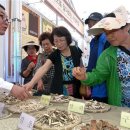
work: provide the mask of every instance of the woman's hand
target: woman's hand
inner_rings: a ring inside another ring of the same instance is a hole
[[[31,91],[34,85],[30,82],[26,83],[28,84],[23,85],[23,86],[27,91]]]
[[[43,80],[39,80],[37,86],[37,90],[39,91],[43,91],[44,89],[44,85],[42,81]]]
[[[28,92],[30,91],[28,91],[23,87],[17,85],[13,85],[13,86],[11,90],[11,94],[15,97],[21,100],[23,100],[27,99],[31,97],[31,94]]]
[[[73,76],[77,79],[80,80],[86,80],[86,68],[82,67],[74,67],[72,71]]]

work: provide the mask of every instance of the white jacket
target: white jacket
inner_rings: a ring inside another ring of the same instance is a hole
[[[0,93],[5,93],[7,96],[9,94],[14,84],[10,83],[6,81],[3,80],[5,79],[0,78]]]

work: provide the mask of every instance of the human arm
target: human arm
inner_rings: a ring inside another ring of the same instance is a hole
[[[49,59],[47,59],[44,65],[39,68],[30,82],[24,85],[24,87],[28,90],[32,89],[35,84],[41,79],[44,74],[46,74],[47,71],[51,68],[52,64],[51,60]]]
[[[96,84],[102,83],[103,81],[108,80],[111,70],[110,67],[110,60],[111,60],[108,54],[104,53],[104,54],[102,53],[97,62],[96,68],[91,71],[93,72],[88,72],[86,73],[79,67],[74,68],[73,70],[73,74],[77,79],[81,80],[82,84],[83,84],[87,85],[92,86]]]
[[[44,89],[44,85],[42,80],[40,79],[37,84],[37,90],[39,91],[43,91]]]
[[[28,91],[23,87],[17,85],[13,85],[13,86],[10,92],[13,96],[21,100],[27,99],[27,98],[31,97],[31,94],[28,92],[30,91]]]
[[[5,93],[6,95],[11,94],[17,98],[21,100],[29,98],[31,96],[29,92],[25,90],[26,89],[17,85],[15,85],[6,81],[4,81],[1,77],[0,79],[0,91],[1,93]]]
[[[87,80],[86,73],[86,69],[83,67],[74,67],[72,71],[73,76],[77,79],[80,80]]]
[[[38,56],[36,65],[34,69],[34,76],[36,72],[45,62],[44,59],[44,55],[41,53],[39,53]],[[43,91],[44,88],[42,79],[40,79],[37,84],[37,86],[36,86],[38,91]]]

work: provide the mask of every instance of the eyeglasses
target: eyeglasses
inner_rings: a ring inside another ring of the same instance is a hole
[[[11,22],[6,15],[2,14],[0,14],[0,16],[4,22],[6,22],[10,23]]]

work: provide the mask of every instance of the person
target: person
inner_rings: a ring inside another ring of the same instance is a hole
[[[58,48],[53,52],[51,53],[43,66],[38,69],[38,70],[31,81],[27,84],[25,86],[27,90],[30,90],[45,73],[49,70],[52,65],[54,65],[55,72],[54,75],[51,86],[50,91],[50,92],[54,94],[58,94],[71,95],[78,98],[81,98],[79,93],[80,81],[76,79],[72,76],[72,68],[80,65],[81,58],[82,54],[82,52],[79,47],[74,46],[70,46],[72,39],[71,35],[67,28],[63,27],[64,26],[61,26],[54,28],[51,35],[52,40],[51,44],[52,43]]]
[[[21,67],[21,73],[20,73],[21,75],[24,79],[24,84],[28,83],[32,78],[33,76],[33,71],[37,62],[37,56],[38,58],[37,53],[39,50],[39,45],[33,41],[30,41],[28,42],[24,45],[22,47],[25,51],[27,54],[27,56],[22,60]]]
[[[39,37],[39,43],[41,47],[42,49],[43,47],[43,52],[41,53],[39,53],[37,63],[35,69],[34,67],[35,74],[37,70],[44,64],[48,57],[54,50],[54,49],[51,42],[51,33],[47,32],[43,32]],[[46,94],[50,94],[50,87],[54,74],[54,66],[52,66],[49,70],[42,78],[43,79],[38,81],[37,88],[38,92],[34,94],[37,95]]]
[[[29,92],[24,88],[17,85],[15,85],[6,81],[3,80],[5,79],[0,78],[0,88],[1,94],[2,92],[7,94],[11,94],[17,98],[23,100],[29,98],[31,96]],[[5,10],[4,6],[0,4],[0,35],[4,35],[6,30],[7,30],[8,26],[8,22],[9,22],[7,15],[5,12]]]
[[[85,84],[90,85],[90,86],[95,84],[100,83],[106,80],[108,97],[108,103],[112,105],[121,106],[125,106],[130,107],[130,82],[129,78],[130,72],[130,50],[129,52],[130,46],[130,24],[128,11],[122,6],[117,9],[108,15],[96,24],[90,29],[87,32],[94,35],[103,32],[105,32],[108,40],[111,45],[111,46],[102,53],[99,58],[97,62],[96,68],[91,72],[86,73],[84,68],[77,67],[73,68],[73,74],[77,79],[82,80],[82,83]]]
[[[87,72],[91,72],[93,68],[95,68],[97,61],[97,60],[100,55],[105,49],[109,47],[110,44],[108,43],[105,33],[99,33],[99,34],[94,36],[90,42],[90,55],[87,68]],[[106,103],[107,103],[107,96],[106,83],[104,82],[100,84],[97,84],[91,87],[91,99]],[[94,12],[90,14],[89,17],[85,20],[85,24],[87,24],[89,29],[93,26],[104,17],[103,16],[102,14],[97,12]]]

